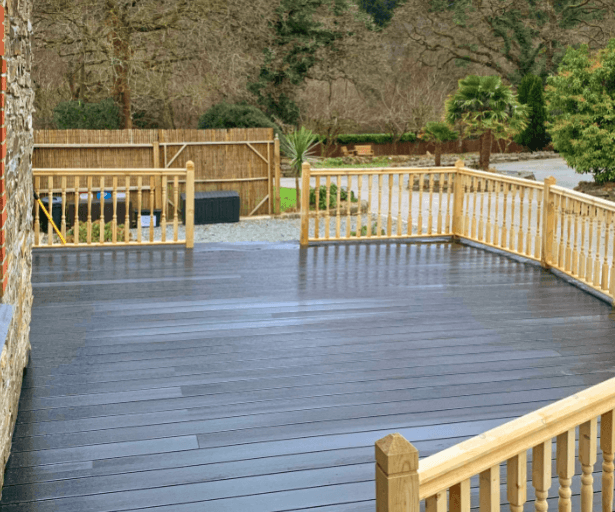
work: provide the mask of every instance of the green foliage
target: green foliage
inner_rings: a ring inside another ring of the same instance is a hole
[[[199,118],[198,129],[219,129],[242,128],[273,128],[280,138],[282,136],[281,131],[279,127],[260,110],[256,107],[245,104],[230,104],[225,102],[221,102],[213,106],[209,109]]]
[[[392,134],[385,134],[379,133],[377,134],[341,134],[337,136],[337,143],[342,145],[351,144],[382,144],[393,143],[394,139]],[[415,133],[405,133],[398,142],[414,142],[418,139]],[[324,143],[326,142],[326,138],[320,136],[319,140]]]
[[[546,106],[543,90],[543,83],[540,77],[533,75],[526,75],[523,79],[518,89],[518,99],[520,103],[528,106],[531,110],[527,127],[515,138],[515,142],[527,147],[532,151],[537,151],[543,149],[550,141],[546,128],[547,119]]]
[[[303,162],[315,162],[314,152],[318,144],[316,135],[312,132],[304,127],[284,136],[280,140],[280,150],[285,156],[291,160],[291,165],[296,176],[300,176]]]
[[[341,157],[328,158],[315,163],[314,167],[319,168],[363,168],[384,167],[388,167],[390,163],[389,157],[385,156],[378,156],[370,159],[369,161],[360,163],[346,163],[345,159]]]
[[[615,121],[615,39],[612,39],[604,50],[591,54],[586,44],[577,49],[569,48],[560,66],[558,75],[548,78],[547,97],[548,111],[554,120],[548,127],[555,149],[563,156],[567,163],[579,173],[592,173],[597,184],[615,180]]]
[[[337,204],[337,184],[330,184],[329,203],[329,208],[336,208]],[[319,209],[323,210],[327,208],[326,201],[327,187],[324,185],[319,186]],[[310,188],[310,206],[316,206],[316,188]],[[347,188],[341,187],[340,190],[340,201],[348,201],[348,192]],[[352,190],[350,192],[351,202],[359,202]]]
[[[444,142],[457,140],[458,136],[458,133],[450,128],[448,124],[444,122],[428,122],[425,126],[419,137],[424,141],[433,142]]]
[[[377,226],[377,222],[373,222],[371,229],[371,235],[375,237],[378,233]],[[361,235],[362,237],[367,236],[368,225],[365,225],[361,227]],[[357,235],[356,231],[351,231],[351,236],[357,236]],[[385,235],[385,230],[381,228],[381,235]]]
[[[275,20],[270,27],[274,40],[264,51],[264,62],[256,79],[248,85],[248,90],[255,95],[259,104],[269,116],[291,125],[298,125],[299,110],[293,98],[295,94],[304,83],[311,69],[321,61],[320,52],[324,47],[335,51],[336,43],[348,34],[339,28],[324,27],[314,16],[325,8],[333,19],[348,9],[348,0],[280,0],[275,10]]]
[[[120,128],[120,112],[119,108],[112,99],[106,99],[97,103],[86,103],[80,100],[72,101],[60,102],[54,110],[54,119],[55,125],[59,129],[111,130]]]
[[[91,238],[92,242],[98,242],[100,238],[100,221],[96,221],[92,223]],[[105,224],[104,229],[104,239],[107,243],[113,241],[113,224],[111,222]],[[87,243],[87,223],[79,223],[79,243]],[[116,240],[120,241],[124,241],[124,225],[117,225]],[[72,228],[66,232],[66,239],[68,243],[74,242],[74,228]]]
[[[376,26],[381,27],[381,28],[387,26],[390,22],[394,14],[395,8],[405,3],[405,0],[358,0],[357,3],[358,7],[371,16]]]
[[[510,87],[502,84],[501,78],[497,76],[482,76],[470,75],[463,79],[459,80],[458,90],[446,100],[446,121],[451,125],[459,121],[466,127],[468,135],[480,135],[489,130],[496,139],[508,138],[526,127],[529,110],[527,106],[520,104]]]

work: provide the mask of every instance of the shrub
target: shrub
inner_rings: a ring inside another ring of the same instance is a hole
[[[524,77],[521,82],[518,89],[518,99],[521,104],[524,104],[531,108],[527,127],[518,135],[513,139],[519,144],[525,146],[532,151],[537,151],[542,149],[549,143],[550,139],[547,133],[546,126],[547,119],[546,104],[543,92],[543,86],[542,79],[537,76],[529,74]]]
[[[380,144],[393,143],[394,140],[392,134],[383,134],[338,134],[336,143],[344,145],[349,144]],[[413,133],[405,133],[398,142],[413,142],[417,141],[417,136]],[[327,139],[324,137],[319,137],[319,140],[324,143]]]
[[[327,208],[326,201],[327,187],[322,184],[319,188],[319,209],[323,210]],[[337,208],[337,188],[336,184],[331,184],[330,187],[329,208]],[[310,206],[316,206],[316,188],[310,188]],[[341,187],[340,190],[340,201],[348,201],[348,193],[347,188]],[[351,202],[359,202],[352,190],[351,189]]]
[[[377,230],[377,222],[373,222],[371,230],[371,235],[373,236],[377,235],[378,231]],[[367,236],[367,231],[368,227],[369,226],[365,225],[361,227],[361,232],[360,236]],[[355,236],[357,235],[356,231],[351,231],[351,236]],[[385,235],[385,230],[381,228],[381,235]]]
[[[96,221],[92,223],[92,229],[91,238],[92,242],[98,242],[100,238],[100,221]],[[79,223],[79,243],[87,243],[87,223]],[[105,224],[104,231],[104,240],[110,243],[113,239],[113,233],[112,222],[110,222]],[[124,241],[124,225],[117,225],[117,230],[116,241]],[[74,228],[71,228],[66,234],[66,239],[67,243],[74,243]],[[129,234],[129,239],[132,237]]]
[[[573,168],[579,173],[592,173],[597,184],[615,180],[615,120],[612,113],[615,109],[615,39],[612,39],[604,50],[591,54],[587,45],[582,45],[577,49],[569,48],[564,56],[557,75],[548,78],[547,96],[548,110],[555,121],[547,126],[555,148],[563,157],[569,166]]]
[[[280,138],[282,137],[280,127],[278,126],[260,110],[256,107],[245,104],[231,104],[223,102],[213,106],[199,118],[198,129],[220,129],[243,128],[273,128]]]
[[[54,110],[54,121],[58,129],[73,129],[106,130],[119,129],[121,124],[120,119],[120,111],[118,105],[110,98],[97,103],[86,103],[80,100],[76,101],[72,101],[60,102]]]

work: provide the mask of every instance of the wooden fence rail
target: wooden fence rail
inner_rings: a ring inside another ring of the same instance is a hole
[[[572,508],[571,494],[577,456],[581,468],[580,481],[580,512],[592,512],[594,493],[594,479],[592,475],[597,459],[598,444],[602,454],[601,500],[603,512],[612,512],[613,506],[615,431],[615,379],[611,379],[419,461],[419,454],[415,447],[399,434],[391,434],[376,442],[376,490],[377,512],[419,512],[421,500],[425,503],[425,512],[469,512],[471,507],[471,493],[472,479],[477,480],[480,512],[498,512],[502,501],[508,502],[511,512],[522,512],[528,497],[528,461],[531,461],[530,480],[533,487],[535,509],[540,512],[547,512],[547,500],[552,482],[553,449],[555,453],[555,473],[559,480],[559,512],[570,512]],[[506,500],[500,496],[501,471],[505,469]],[[598,422],[600,425],[600,434],[598,443]]]
[[[556,186],[553,177],[542,183],[465,168],[460,160],[455,167],[427,168],[327,169],[311,169],[310,164],[304,164],[302,180],[301,245],[306,246],[313,242],[378,240],[447,237],[471,241],[539,262],[546,268],[553,268],[611,299],[615,299],[615,203]]]
[[[194,163],[188,162],[185,169],[33,169],[35,194],[47,202],[46,209],[53,218],[55,212],[59,213],[57,227],[69,247],[122,246],[161,244],[185,244],[188,249],[194,247]],[[38,202],[34,204],[34,247],[66,247],[54,232],[53,224],[47,219]],[[160,209],[160,235],[155,234],[155,184],[159,182],[162,201]],[[180,194],[185,193],[185,237],[180,238]],[[46,234],[41,231],[41,222],[47,223]]]

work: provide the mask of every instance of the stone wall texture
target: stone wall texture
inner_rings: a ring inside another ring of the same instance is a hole
[[[0,134],[6,141],[2,148],[3,175],[0,179],[0,202],[3,208],[1,218],[3,222],[2,250],[3,262],[2,269],[3,287],[2,302],[13,306],[13,315],[6,340],[0,356],[0,475],[2,484],[4,468],[10,453],[11,442],[15,424],[24,368],[28,361],[30,349],[29,329],[33,296],[31,282],[33,234],[32,229],[32,147],[33,141],[32,118],[34,95],[30,76],[31,64],[31,39],[32,31],[31,16],[33,0],[2,0],[4,11],[4,43],[5,51],[2,83],[4,91],[2,118],[4,122]]]

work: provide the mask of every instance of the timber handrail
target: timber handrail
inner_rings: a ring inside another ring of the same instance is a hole
[[[51,216],[58,209],[61,219],[58,223],[63,238],[70,238],[66,246],[73,247],[116,246],[133,246],[157,244],[185,244],[188,249],[194,247],[194,194],[195,190],[194,165],[190,160],[185,168],[165,169],[158,168],[148,169],[90,169],[33,169],[35,193],[42,196],[47,202]],[[65,247],[55,241],[55,236],[52,230],[52,223],[48,222],[46,237],[41,231],[42,214],[38,203],[34,205],[34,247]],[[184,208],[185,238],[179,238],[179,202],[180,188],[185,189],[185,204]],[[160,220],[160,237],[154,234],[156,194],[161,197]],[[173,228],[169,239],[167,226]],[[143,236],[143,228],[147,229],[146,237]],[[144,209],[148,215],[142,217]],[[130,233],[134,223],[134,233]],[[58,200],[59,206],[53,206]],[[105,197],[110,192],[111,198]]]
[[[452,167],[412,168],[408,167],[350,168],[325,168],[313,169],[306,162],[302,170],[301,246],[316,242],[391,240],[421,238],[448,238],[471,241],[540,263],[546,269],[553,268],[612,301],[615,297],[615,203],[557,186],[554,178],[547,178],[544,183],[466,168],[461,160]]]
[[[571,485],[575,470],[575,428],[579,429],[578,456],[581,466],[581,512],[591,512],[593,500],[593,471],[597,458],[597,429],[600,416],[600,447],[603,455],[602,474],[602,512],[612,512],[613,502],[615,431],[615,377],[554,403],[424,459],[418,462],[418,450],[399,434],[391,434],[376,442],[376,491],[378,512],[419,512],[421,500],[425,500],[425,511],[430,512],[445,512],[448,490],[451,512],[470,512],[470,477],[479,476],[479,497],[482,510],[493,512],[500,510],[500,465],[506,463],[507,477],[507,498],[512,512],[521,512],[527,497],[527,451],[532,449],[532,465],[531,480],[535,490],[537,511],[547,511],[548,490],[551,486],[552,440],[556,439],[555,466],[560,485],[559,494],[559,510],[570,512],[571,508]]]

